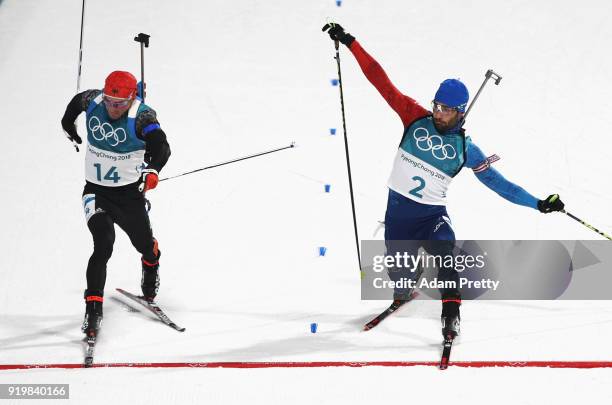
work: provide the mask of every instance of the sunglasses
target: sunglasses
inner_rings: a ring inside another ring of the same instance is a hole
[[[128,106],[131,100],[130,98],[125,99],[123,98],[117,98],[109,96],[104,95],[103,98],[103,102],[108,106],[114,108],[123,108]]]
[[[458,109],[441,104],[435,101],[432,101],[432,111],[435,112],[439,112],[443,114],[448,114],[452,112],[453,111],[458,111]]]

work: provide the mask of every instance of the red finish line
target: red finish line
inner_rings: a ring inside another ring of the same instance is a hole
[[[242,369],[275,368],[314,368],[337,367],[391,367],[438,366],[439,362],[397,361],[376,361],[374,362],[210,362],[178,363],[104,363],[94,364],[91,368],[219,368]],[[469,361],[461,362],[450,362],[449,367],[478,368],[509,367],[516,368],[564,368],[577,369],[612,368],[612,361]],[[31,369],[73,369],[86,368],[81,364],[0,364],[0,370]]]

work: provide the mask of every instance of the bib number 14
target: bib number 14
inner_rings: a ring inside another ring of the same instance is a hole
[[[415,196],[419,198],[423,198],[423,196],[420,192],[421,190],[425,188],[425,184],[426,184],[424,179],[418,176],[415,176],[411,178],[420,184],[419,185],[409,191],[410,194]]]
[[[97,180],[100,181],[104,180],[113,181],[114,183],[118,183],[120,179],[119,174],[117,170],[117,167],[113,166],[106,173],[102,179],[102,171],[101,164],[98,163],[94,164],[94,165],[96,169]]]

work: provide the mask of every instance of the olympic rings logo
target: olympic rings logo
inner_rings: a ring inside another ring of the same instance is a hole
[[[88,122],[88,126],[92,133],[93,138],[98,141],[106,140],[110,146],[114,147],[121,143],[125,142],[127,139],[127,135],[126,131],[122,128],[113,128],[112,124],[106,123],[101,123],[99,119],[95,116],[92,116]]]
[[[422,151],[429,151],[431,150],[433,157],[439,160],[454,159],[457,155],[456,151],[453,146],[449,144],[445,144],[441,136],[437,135],[430,135],[428,129],[420,127],[413,131],[413,136],[416,141],[416,146]],[[420,136],[417,135],[421,130],[424,134]]]

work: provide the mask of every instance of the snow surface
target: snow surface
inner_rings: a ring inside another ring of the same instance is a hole
[[[143,312],[133,312],[113,288],[139,291],[139,256],[119,230],[107,278],[104,327],[95,356],[98,362],[319,361],[437,360],[439,353],[439,302],[416,301],[370,333],[359,332],[363,323],[387,304],[361,301],[350,208],[337,88],[329,84],[337,76],[332,42],[319,31],[328,17],[339,20],[378,59],[398,88],[427,106],[440,80],[460,76],[474,95],[489,67],[504,76],[500,86],[487,85],[465,127],[484,152],[502,156],[496,168],[539,198],[558,191],[571,212],[607,232],[612,228],[608,187],[612,150],[609,135],[610,53],[610,2],[531,1],[381,1],[345,0],[340,8],[332,0],[182,1],[87,1],[82,88],[100,88],[107,73],[118,68],[140,72],[139,46],[131,39],[140,31],[152,35],[146,54],[147,102],[156,110],[174,152],[161,177],[297,142],[296,148],[165,182],[150,194],[154,230],[163,252],[159,304],[187,331],[180,335]],[[84,270],[93,245],[82,214],[83,152],[77,154],[63,136],[59,120],[75,90],[81,2],[65,0],[6,0],[0,4],[0,79],[3,152],[0,169],[4,198],[0,199],[0,364],[81,362]],[[238,370],[218,369],[140,369],[0,371],[0,383],[70,383],[72,403],[203,403],[321,403],[458,399],[460,403],[565,403],[609,399],[610,369],[588,370],[524,369],[451,369],[441,373],[433,367],[374,368]],[[463,335],[453,351],[453,360],[611,360],[611,348],[600,343],[612,330],[612,305],[609,301],[521,302],[477,302],[463,304]],[[348,132],[360,237],[368,240],[384,215],[387,177],[401,134],[401,122],[363,76],[351,54],[341,49]],[[544,215],[499,199],[467,171],[457,177],[449,193],[449,210],[458,239],[598,239],[597,235],[562,215]],[[327,256],[318,258],[318,246],[327,246]],[[319,324],[318,334],[310,334],[310,322]],[[323,193],[323,184],[331,184],[331,194]],[[329,136],[329,128],[338,128],[337,136]]]

